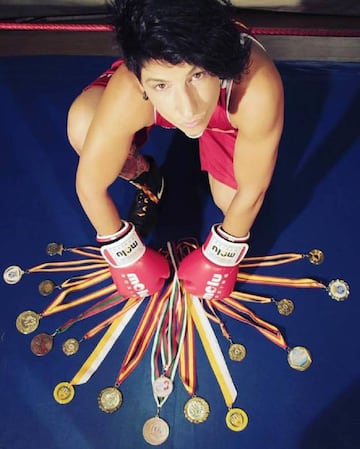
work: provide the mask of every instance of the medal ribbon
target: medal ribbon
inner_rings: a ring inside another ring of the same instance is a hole
[[[117,340],[142,302],[142,298],[130,298],[124,307],[118,314],[119,316],[115,319],[88,358],[70,382],[73,385],[85,384],[98,368]]]
[[[322,283],[310,278],[301,278],[297,279],[293,278],[277,277],[260,275],[252,274],[248,274],[243,272],[239,272],[237,276],[237,281],[257,284],[283,286],[299,288],[327,288]]]
[[[237,396],[237,392],[233,382],[217,339],[199,299],[191,294],[185,293],[188,299],[188,305],[197,330],[208,358],[210,364],[222,392],[226,405],[231,408]]]
[[[294,253],[285,253],[283,254],[278,254],[265,256],[249,257],[244,258],[240,264],[240,267],[243,268],[265,266],[272,266],[294,262],[303,258],[304,258],[304,254]]]
[[[183,344],[180,353],[179,370],[179,374],[183,384],[187,392],[192,396],[195,394],[196,388],[196,365],[195,346],[194,323],[189,309],[187,306],[186,321],[186,331]]]
[[[242,304],[231,298],[225,298],[220,301],[218,300],[212,300],[213,306],[220,311],[233,318],[246,324],[248,324],[254,327],[268,339],[283,349],[287,349],[287,344],[284,338],[279,329],[275,326],[260,318],[253,312]],[[249,318],[242,316],[241,313],[246,314]],[[236,312],[230,308],[234,309],[238,312]]]
[[[158,292],[150,297],[148,304],[131,342],[126,355],[123,361],[118,375],[116,381],[116,386],[118,386],[130,375],[142,358],[147,348],[151,338],[155,330],[155,328],[162,310],[171,293],[172,285],[170,285],[164,294],[160,296]]]

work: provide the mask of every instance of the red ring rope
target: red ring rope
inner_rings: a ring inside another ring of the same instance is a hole
[[[85,24],[37,23],[22,23],[0,22],[0,31],[6,30],[9,31],[59,31],[82,32],[109,32],[113,31],[113,26],[108,24]],[[261,27],[253,27],[251,30],[254,35],[266,35],[289,36],[312,36],[335,37],[360,37],[360,30],[350,29],[325,29],[303,28],[283,28]]]

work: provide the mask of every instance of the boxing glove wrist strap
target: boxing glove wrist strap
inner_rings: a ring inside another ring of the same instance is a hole
[[[133,225],[124,221],[123,226],[118,232],[109,236],[97,236],[97,241],[102,244],[101,249],[100,250],[105,260],[113,267],[126,267],[131,265],[138,261],[144,254],[146,250],[145,246],[138,235]]]
[[[227,267],[232,267],[238,265],[245,256],[248,250],[248,244],[241,239],[240,241],[230,241],[222,236],[218,231],[219,225],[214,225],[211,230],[207,239],[203,245],[202,250],[205,257],[216,265]]]
[[[243,237],[237,237],[230,234],[226,231],[223,229],[222,225],[217,225],[216,228],[217,233],[228,241],[237,243],[238,242],[246,242],[249,240],[250,236],[250,232],[249,232]]]

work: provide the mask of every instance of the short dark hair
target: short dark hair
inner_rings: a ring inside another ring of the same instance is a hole
[[[241,39],[240,31],[234,20],[234,9],[228,1],[210,0],[111,0],[110,8],[115,28],[117,43],[127,66],[140,80],[141,70],[149,60],[160,60],[174,65],[184,62],[197,66],[222,79],[239,79],[248,65],[251,43],[250,39]]]

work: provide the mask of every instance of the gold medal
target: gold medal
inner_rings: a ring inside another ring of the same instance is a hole
[[[312,264],[318,265],[322,263],[323,263],[325,257],[323,252],[321,250],[317,249],[312,249],[308,254],[309,259]]]
[[[194,396],[185,403],[184,410],[185,417],[189,421],[193,423],[202,423],[207,419],[210,412],[210,408],[206,400],[200,397]]]
[[[244,345],[232,343],[229,348],[228,353],[231,360],[236,361],[241,361],[245,358],[246,354],[246,349]]]
[[[291,314],[294,310],[294,302],[289,299],[285,299],[285,298],[276,302],[277,307],[278,311],[281,315],[287,316]]]
[[[32,341],[31,342],[31,350],[35,355],[39,356],[43,356],[47,354],[52,350],[53,346],[53,336],[50,335],[46,333],[42,333],[33,337]]]
[[[166,421],[159,417],[155,417],[148,419],[145,423],[143,427],[143,436],[146,442],[152,445],[159,445],[165,442],[169,435],[169,427]]]
[[[76,354],[79,349],[80,344],[79,343],[75,338],[70,338],[65,341],[64,341],[62,345],[62,349],[65,355],[70,356]]]
[[[3,278],[6,283],[12,285],[18,283],[21,279],[24,273],[24,272],[19,266],[13,265],[5,269],[3,273]]]
[[[229,429],[236,432],[244,430],[247,427],[248,423],[248,416],[244,410],[239,408],[230,408],[226,415],[226,423]]]
[[[288,351],[288,362],[291,368],[292,368],[299,371],[304,371],[309,368],[312,362],[312,360],[310,352],[305,347],[299,346],[297,346]]]
[[[112,413],[116,411],[121,407],[123,400],[122,393],[118,388],[114,387],[107,387],[100,391],[98,398],[98,403],[99,407],[103,412],[108,413]]]
[[[49,256],[59,255],[63,255],[62,254],[64,250],[64,246],[62,244],[54,243],[49,243],[47,246],[46,251]]]
[[[56,286],[54,282],[50,280],[45,280],[41,282],[38,287],[39,293],[43,296],[47,296],[51,294],[55,290]]]
[[[173,384],[171,380],[167,377],[163,375],[162,375],[156,379],[153,383],[153,389],[154,393],[157,397],[162,398],[169,396],[172,393],[173,389]]]
[[[66,404],[72,401],[73,397],[74,399],[75,391],[73,385],[68,382],[61,382],[55,386],[53,393],[54,399],[60,404]]]
[[[37,329],[39,325],[40,317],[36,312],[30,311],[25,311],[21,313],[17,316],[16,322],[16,326],[19,332],[23,334],[29,334],[33,332]]]
[[[350,291],[349,286],[345,281],[338,279],[331,281],[328,286],[327,289],[330,296],[337,301],[342,301],[348,298]]]

